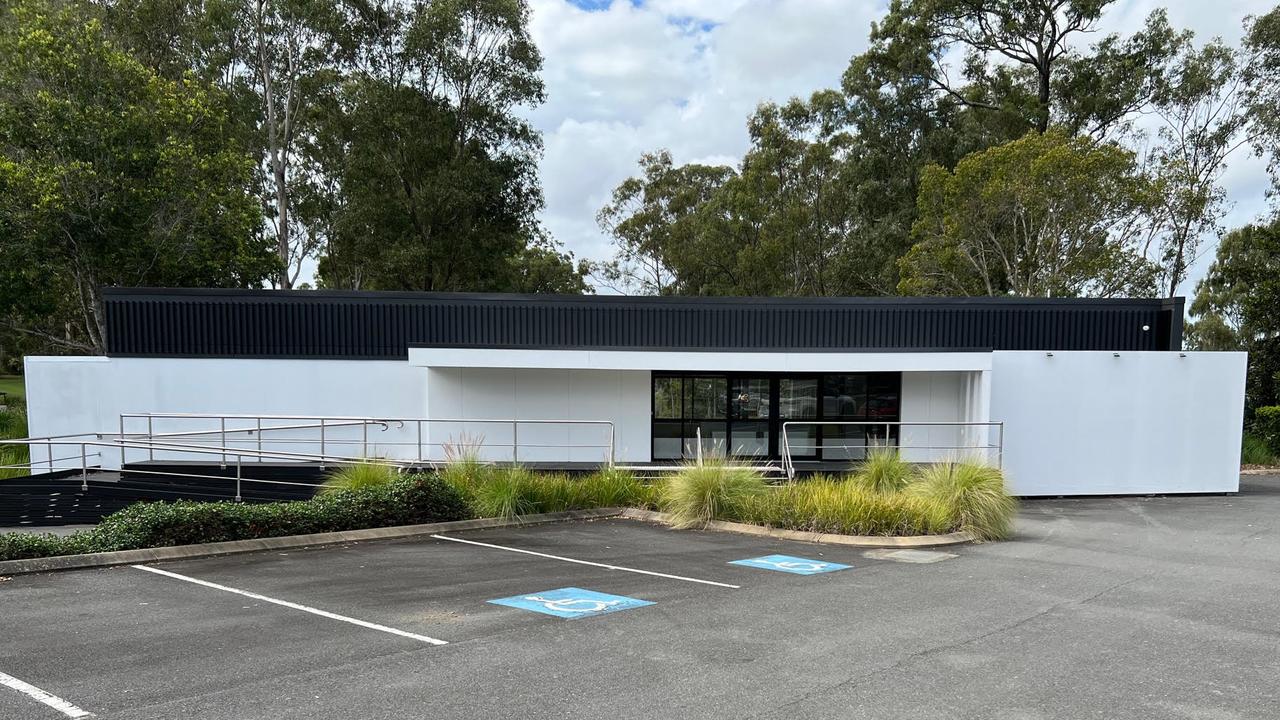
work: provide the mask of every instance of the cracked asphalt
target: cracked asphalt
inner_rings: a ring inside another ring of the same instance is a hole
[[[954,548],[955,557],[926,565],[867,558],[860,550],[713,533],[683,532],[622,520],[454,533],[457,538],[726,584],[730,588],[428,538],[156,564],[167,572],[450,643],[438,646],[263,600],[129,567],[16,577],[0,583],[0,670],[103,718],[334,719],[429,718],[963,718],[1008,720],[1046,718],[1276,718],[1280,709],[1280,476],[1251,476],[1235,496],[1034,500],[1023,504],[1015,541]],[[570,586],[647,600],[651,605],[594,617],[564,620],[486,601]],[[726,563],[773,553],[851,564],[850,570],[804,577]],[[66,714],[0,685],[0,719],[59,719]]]

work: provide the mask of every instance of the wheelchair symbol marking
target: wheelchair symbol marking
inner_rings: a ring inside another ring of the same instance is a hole
[[[527,596],[525,600],[541,603],[548,609],[557,611],[579,613],[597,613],[609,607],[621,604],[623,600],[612,600],[608,601],[586,598],[576,598],[554,599],[535,596]]]
[[[853,566],[838,563],[821,561],[785,555],[769,555],[760,557],[734,561],[730,564],[802,575],[813,575],[849,569]]]
[[[629,597],[608,594],[577,588],[569,587],[497,599],[488,601],[489,603],[522,609],[568,619],[580,618],[611,613],[653,604],[652,602]]]

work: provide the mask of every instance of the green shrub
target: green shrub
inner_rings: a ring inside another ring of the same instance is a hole
[[[468,506],[454,489],[433,475],[405,475],[389,483],[360,490],[337,489],[317,496],[310,500],[256,504],[184,501],[136,503],[107,517],[95,528],[63,538],[22,533],[0,535],[0,560],[204,543],[457,520],[472,517]]]
[[[62,549],[65,539],[51,534],[40,534],[15,532],[0,535],[0,560],[14,560],[38,558],[66,554]]]
[[[1280,406],[1265,406],[1256,408],[1253,424],[1253,431],[1266,445],[1272,456],[1280,456]]]
[[[679,528],[701,527],[716,519],[736,519],[739,513],[757,496],[767,491],[768,487],[760,473],[753,468],[732,464],[722,460],[714,460],[699,465],[691,464],[665,480],[661,490],[660,503],[662,508],[671,515],[674,525]]]
[[[1251,465],[1274,465],[1280,461],[1267,444],[1261,437],[1247,433],[1243,436],[1241,458],[1241,463]]]
[[[919,480],[908,487],[907,492],[926,501],[936,503],[945,510],[955,526],[983,540],[1003,539],[1011,535],[1013,518],[1016,511],[1016,500],[1006,493],[1003,473],[998,469],[974,460],[936,463],[928,466],[921,471]]]
[[[340,489],[353,490],[360,490],[391,483],[400,475],[398,469],[388,464],[370,462],[343,466],[331,472],[322,487],[323,491],[327,492]]]
[[[902,459],[898,451],[885,448],[878,448],[870,451],[865,460],[855,470],[849,481],[868,491],[884,493],[894,493],[903,490],[911,481],[915,472],[913,466]]]

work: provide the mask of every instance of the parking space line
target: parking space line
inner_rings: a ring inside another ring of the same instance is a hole
[[[658,572],[594,562],[511,547],[469,540],[441,535],[431,535],[431,538],[525,554],[572,563],[677,580],[740,590],[741,586],[732,584]]]
[[[269,603],[309,613],[323,617],[435,645],[446,645],[446,641],[393,628],[333,613],[315,608],[246,591],[151,567],[133,564],[133,568],[194,584],[247,597]]]
[[[86,718],[93,717],[93,714],[84,710],[65,700],[10,675],[0,672],[0,684],[20,692],[43,704],[60,712],[68,718]]]

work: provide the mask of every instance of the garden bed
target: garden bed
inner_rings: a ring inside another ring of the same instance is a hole
[[[998,470],[976,463],[943,463],[917,470],[891,453],[874,455],[857,472],[845,477],[820,477],[781,486],[771,486],[753,469],[721,462],[692,465],[653,486],[617,469],[606,469],[583,478],[539,474],[523,468],[502,468],[466,460],[449,464],[437,473],[401,475],[388,466],[360,465],[338,471],[320,494],[309,500],[257,504],[189,501],[137,503],[105,518],[99,526],[67,536],[24,533],[0,534],[0,561],[4,561],[301,536],[489,518],[511,521],[530,516],[607,508],[631,508],[632,517],[661,520],[679,528],[709,528],[761,534],[788,533],[801,540],[882,546],[917,546],[1007,537],[1016,506]],[[643,515],[660,509],[663,515]]]

